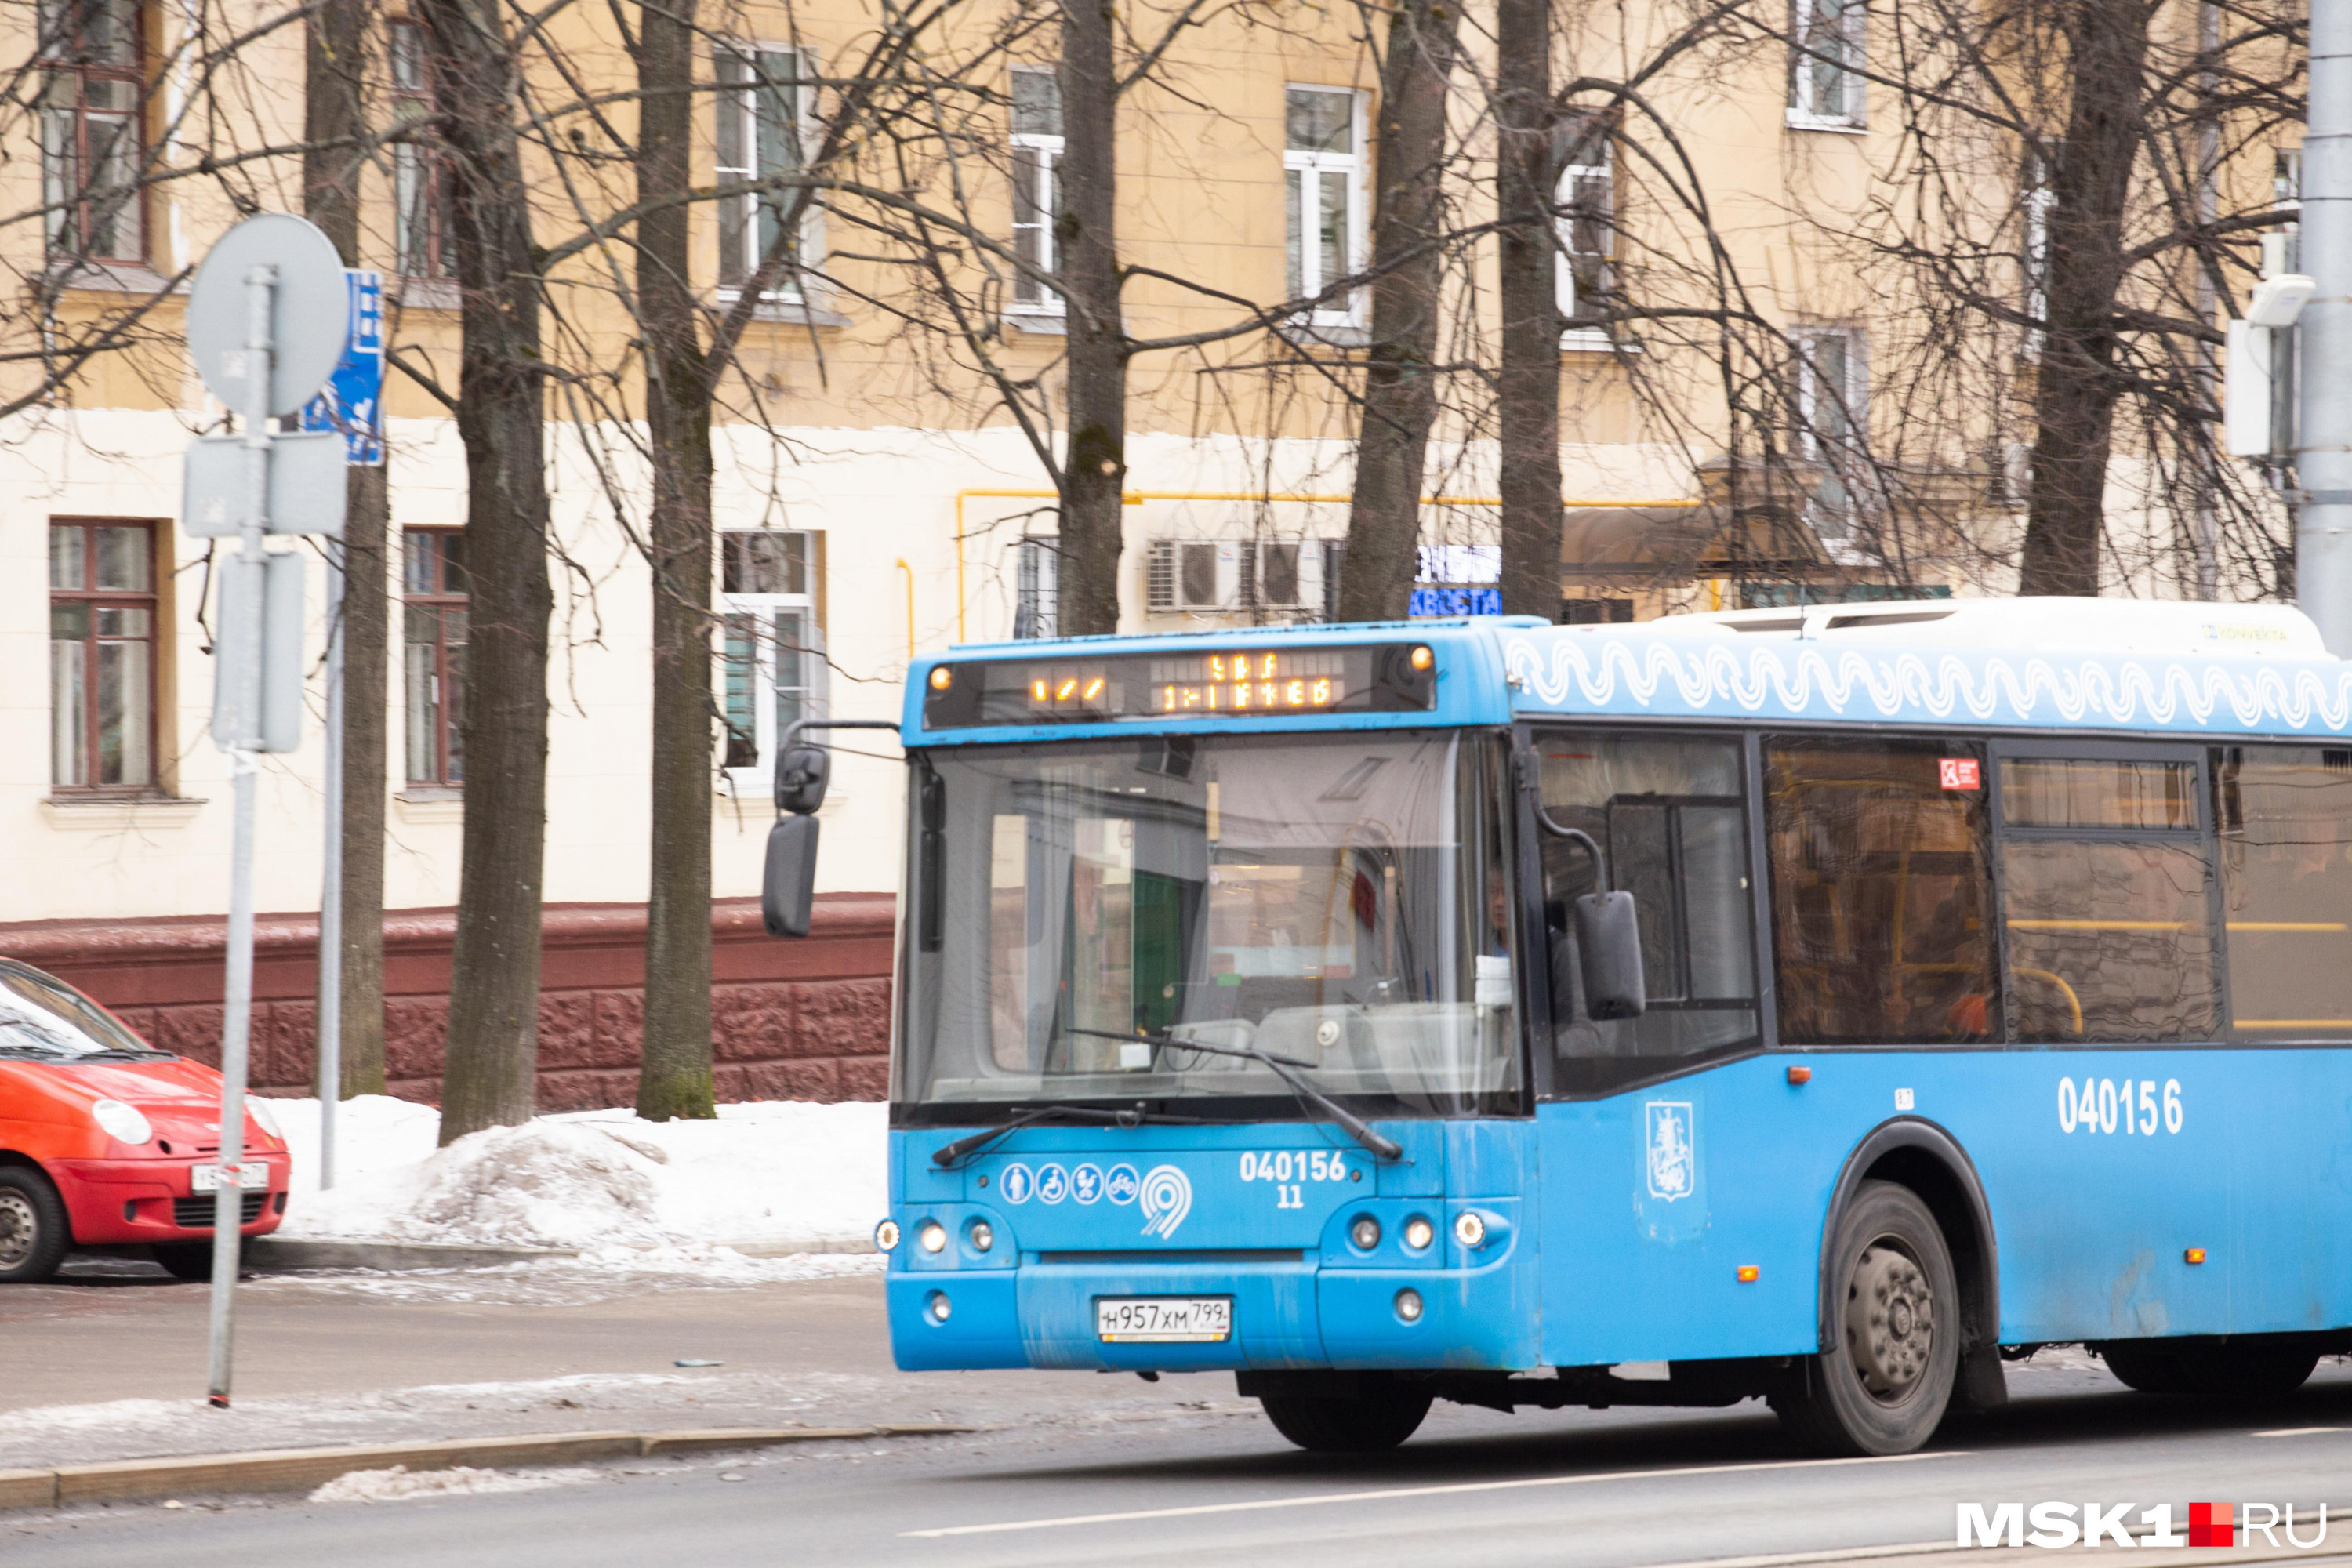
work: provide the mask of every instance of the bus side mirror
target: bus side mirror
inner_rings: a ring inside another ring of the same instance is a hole
[[[817,812],[824,800],[829,782],[830,749],[815,744],[795,744],[786,749],[777,762],[774,781],[774,796],[777,811],[806,815]]]
[[[805,937],[810,930],[820,822],[812,815],[789,815],[779,818],[772,826],[766,852],[761,908],[766,931],[772,937]]]
[[[1573,901],[1586,1012],[1595,1022],[1638,1018],[1645,1011],[1646,994],[1635,900],[1632,892],[1620,890],[1582,896]]]

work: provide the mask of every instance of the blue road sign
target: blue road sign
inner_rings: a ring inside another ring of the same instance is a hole
[[[384,362],[382,273],[373,270],[346,269],[351,299],[349,334],[344,351],[326,385],[302,410],[301,426],[305,431],[338,432],[344,437],[347,463],[373,466],[384,463],[382,404]]]
[[[1501,615],[1501,595],[1497,587],[1452,584],[1436,584],[1413,587],[1409,599],[1408,616],[1413,619],[1465,616]]]

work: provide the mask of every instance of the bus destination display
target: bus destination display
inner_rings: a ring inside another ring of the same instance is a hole
[[[1099,722],[1145,719],[1426,710],[1434,705],[1434,655],[1426,645],[1397,644],[1332,647],[1226,648],[1213,651],[962,662],[934,667],[925,692],[926,728]]]

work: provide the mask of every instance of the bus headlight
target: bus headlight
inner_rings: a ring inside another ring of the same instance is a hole
[[[948,1236],[945,1227],[935,1219],[925,1221],[918,1230],[917,1238],[923,1250],[932,1254],[940,1253],[946,1246]]]
[[[877,1251],[886,1254],[895,1251],[901,1237],[900,1227],[894,1219],[885,1218],[877,1226],[874,1233],[874,1242]]]
[[[950,1319],[951,1310],[949,1299],[943,1291],[934,1291],[927,1298],[925,1310],[928,1317],[935,1323],[944,1323]]]
[[[1350,1239],[1354,1247],[1360,1250],[1369,1252],[1377,1247],[1381,1238],[1381,1228],[1377,1219],[1370,1215],[1360,1215],[1352,1222],[1349,1231]]]
[[[987,1221],[975,1219],[970,1226],[968,1235],[971,1246],[976,1252],[986,1253],[992,1248],[993,1240],[992,1227]]]
[[[1423,1299],[1417,1291],[1408,1288],[1398,1291],[1393,1301],[1395,1312],[1402,1321],[1409,1324],[1418,1322],[1423,1315],[1424,1308]]]
[[[1475,1248],[1485,1241],[1486,1235],[1486,1226],[1481,1215],[1472,1211],[1464,1211],[1454,1219],[1454,1229],[1456,1238],[1464,1247]]]
[[[1434,1235],[1433,1225],[1425,1216],[1414,1215],[1406,1222],[1403,1234],[1406,1246],[1416,1251],[1426,1250],[1433,1243]]]

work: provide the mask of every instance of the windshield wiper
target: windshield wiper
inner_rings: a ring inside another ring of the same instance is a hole
[[[1383,1160],[1398,1160],[1403,1155],[1402,1145],[1386,1137],[1300,1077],[1293,1069],[1313,1069],[1317,1064],[1250,1047],[1213,1045],[1176,1036],[1171,1028],[1143,1036],[1128,1036],[1072,1026],[1066,1032],[1124,1040],[1140,1039],[1179,1048],[1259,1062],[1284,1080],[1301,1101],[1327,1114],[1363,1147]]]
[[[934,1151],[931,1160],[940,1169],[950,1168],[994,1142],[1022,1128],[1060,1119],[1132,1128],[1146,1123],[1196,1125],[1217,1125],[1215,1120],[1148,1111],[1139,1107],[1116,1110],[1065,1104],[1049,1104],[1025,1110],[995,1127],[951,1142]]]

